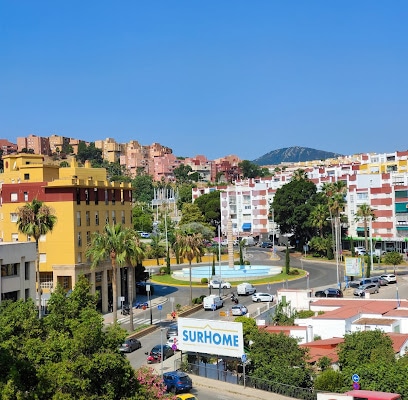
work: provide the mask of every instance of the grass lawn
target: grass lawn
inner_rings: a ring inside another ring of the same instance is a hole
[[[300,273],[288,275],[284,273],[264,278],[256,279],[252,280],[248,279],[240,281],[231,281],[231,285],[234,287],[243,282],[250,282],[254,285],[259,284],[263,284],[274,283],[302,278],[306,276],[306,271],[299,269],[295,269]],[[189,286],[189,281],[179,280],[175,279],[170,275],[154,275],[151,277],[151,281],[157,283],[166,285],[183,286]],[[199,282],[194,282],[193,280],[192,285],[196,287],[207,287],[207,284],[202,284]]]

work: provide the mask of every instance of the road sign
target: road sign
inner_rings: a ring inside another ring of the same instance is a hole
[[[244,352],[244,354],[242,354],[241,359],[241,360],[244,364],[247,360],[247,356]]]
[[[214,312],[216,308],[216,305],[214,304],[212,304],[211,307]]]
[[[158,305],[158,310],[162,310],[162,305]]]
[[[353,382],[358,383],[360,379],[358,374],[353,374],[352,377]]]
[[[355,390],[359,390],[360,388],[360,384],[357,382],[353,382],[353,389]]]

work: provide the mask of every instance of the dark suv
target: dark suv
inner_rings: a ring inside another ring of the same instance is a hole
[[[328,289],[316,291],[315,293],[315,297],[334,297],[339,298],[343,297],[343,293],[340,289],[332,288],[328,288]]]
[[[166,391],[174,393],[187,392],[192,389],[192,381],[190,377],[185,373],[181,371],[173,371],[171,372],[167,372],[163,374],[163,380],[166,387]]]
[[[273,248],[273,243],[271,242],[262,242],[260,247],[265,248]]]

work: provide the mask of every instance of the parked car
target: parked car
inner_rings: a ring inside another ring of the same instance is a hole
[[[340,289],[332,288],[326,288],[328,289],[320,290],[316,291],[314,295],[316,297],[330,297],[341,298],[343,297],[343,293]]]
[[[168,328],[166,333],[167,339],[172,338],[170,337],[178,336],[178,325],[176,324],[171,324]]]
[[[166,391],[174,393],[187,392],[192,389],[192,379],[185,372],[181,371],[170,371],[172,372],[167,372],[163,374],[163,381],[166,386]]]
[[[395,274],[382,274],[381,277],[385,279],[388,283],[395,283],[397,282],[397,278],[396,278]]]
[[[231,283],[229,282],[224,281],[220,280],[212,280],[208,283],[208,287],[212,289],[219,289],[220,287],[226,289],[230,289],[231,287]]]
[[[362,285],[371,283],[375,283],[378,285],[376,286],[380,286],[379,282],[377,280],[374,282],[374,279],[372,278],[364,278],[359,280],[353,281],[352,280],[349,284],[349,287],[353,288],[357,288]]]
[[[119,351],[125,353],[130,353],[142,347],[141,342],[137,339],[131,338],[129,338],[125,340],[119,348]]]
[[[254,293],[252,296],[252,301],[255,302],[272,302],[274,298],[272,297],[274,296],[268,293]]]
[[[180,395],[176,396],[176,400],[198,400],[198,398],[194,395],[190,393],[185,393],[187,394],[178,394]]]
[[[362,285],[355,289],[353,294],[356,296],[364,297],[366,293],[374,294],[375,293],[379,293],[379,288],[377,284],[373,283],[370,283]]]
[[[164,360],[170,357],[174,354],[174,352],[171,347],[166,344],[163,345],[163,351],[161,352],[162,345],[158,344],[151,349],[150,353],[145,353],[150,357],[152,357],[156,359],[160,359],[161,355],[162,352],[163,354],[163,360]]]
[[[239,304],[238,304],[231,307],[233,317],[234,316],[241,316],[247,314],[248,310],[246,306]]]
[[[359,255],[363,255],[366,254],[366,249],[362,246],[358,246],[354,248],[354,250],[355,254]]]
[[[265,248],[273,248],[273,243],[268,241],[264,242],[262,242],[260,246],[260,247]]]
[[[238,296],[245,295],[250,295],[256,292],[256,288],[251,284],[247,282],[244,282],[238,285],[237,286],[237,294]]]
[[[370,278],[372,281],[372,282],[376,283],[380,286],[384,286],[388,285],[388,281],[382,277],[380,276],[374,276]]]

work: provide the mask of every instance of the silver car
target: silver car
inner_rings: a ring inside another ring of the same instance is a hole
[[[354,291],[354,295],[357,296],[364,297],[366,293],[374,294],[375,293],[379,293],[379,287],[377,284],[373,283],[366,283],[368,284],[361,285],[357,288]]]

